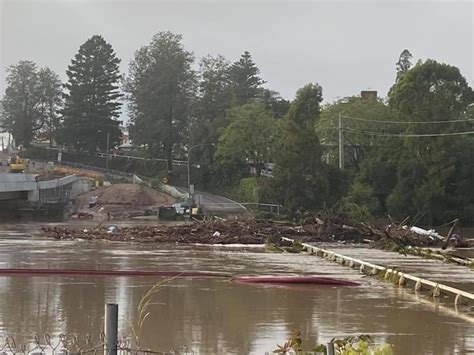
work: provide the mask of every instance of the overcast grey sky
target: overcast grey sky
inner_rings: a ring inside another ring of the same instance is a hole
[[[395,64],[401,51],[407,47],[417,59],[431,58],[457,66],[472,86],[474,74],[474,1],[331,1],[278,1],[196,0],[192,1],[96,0],[0,0],[1,42],[1,94],[5,87],[5,67],[24,59],[34,60],[39,66],[49,66],[65,80],[65,70],[80,44],[95,34],[101,34],[111,43],[122,62],[121,69],[125,73],[135,50],[149,42],[153,34],[159,31],[168,30],[183,34],[186,49],[193,51],[198,58],[208,54],[222,54],[230,60],[236,60],[244,50],[248,50],[261,70],[261,75],[267,82],[266,86],[280,92],[283,97],[292,99],[298,88],[311,81],[322,85],[325,101],[330,102],[339,97],[358,94],[363,89],[378,89],[380,96],[385,96],[395,77]]]

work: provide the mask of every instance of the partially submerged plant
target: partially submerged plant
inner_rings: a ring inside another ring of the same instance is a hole
[[[141,346],[140,341],[141,333],[144,323],[151,313],[150,309],[155,303],[152,302],[154,295],[166,284],[167,284],[179,276],[180,275],[176,275],[176,276],[165,279],[153,285],[144,295],[141,299],[137,307],[138,311],[138,318],[135,325],[132,322],[132,330],[135,341],[138,348],[142,347]]]
[[[284,251],[284,250],[276,245],[271,243],[267,243],[266,245],[265,243],[265,249],[267,252],[276,253],[283,253]]]
[[[385,344],[380,346],[373,346],[373,340],[371,336],[363,334],[358,336],[351,336],[340,339],[333,338],[329,344],[333,344],[335,354],[344,355],[393,355],[393,346],[389,344]],[[297,330],[293,332],[289,340],[272,352],[279,354],[303,354],[301,332]],[[321,344],[314,347],[311,351],[311,353],[315,353],[328,354],[327,345]]]
[[[302,342],[301,333],[298,329],[292,333],[292,334],[288,341],[283,344],[282,346],[278,345],[277,344],[277,349],[273,351],[273,353],[284,354],[290,353],[291,352],[295,352],[297,353],[302,351],[302,346],[301,348]]]

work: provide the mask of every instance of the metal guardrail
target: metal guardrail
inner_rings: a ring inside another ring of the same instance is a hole
[[[102,173],[105,175],[113,175],[120,176],[132,179],[135,174],[130,173],[116,170],[102,168],[94,166],[79,163],[75,163],[66,161],[62,161],[60,162],[55,162],[55,165],[74,168],[85,170],[94,171]]]
[[[280,214],[280,210],[283,206],[277,204],[259,203],[248,202],[244,202],[239,204],[251,207],[251,206],[255,206],[257,210],[262,211],[262,209],[260,209],[261,206],[265,208],[263,210],[270,211],[268,212],[273,213],[275,210],[278,215]]]
[[[198,202],[199,206],[206,207],[220,207],[232,209],[230,208],[239,208],[243,210],[248,210],[247,206],[256,206],[256,210],[263,211],[258,207],[266,207],[269,212],[273,213],[274,211],[278,214],[280,214],[281,205],[273,204],[260,203],[246,202],[240,203],[242,202]]]
[[[199,206],[202,207],[206,208],[206,207],[210,208],[214,208],[218,207],[224,209],[235,209],[246,210],[246,208],[239,203],[235,202],[236,203],[199,203]]]
[[[271,170],[262,169],[260,172],[261,175],[266,177],[273,178],[273,171]],[[255,175],[256,175],[256,171],[255,167],[250,167],[249,170],[250,174]]]
[[[347,256],[322,248],[305,243],[302,243],[303,249],[307,251],[344,265],[347,263],[348,266],[352,268],[359,267],[360,271],[363,272],[368,269],[371,275],[376,275],[380,272],[384,273],[384,278],[388,279],[392,276],[398,277],[398,283],[400,286],[405,285],[407,280],[415,282],[414,291],[419,291],[423,286],[427,286],[432,289],[434,298],[440,296],[440,291],[450,294],[455,297],[454,303],[455,307],[459,304],[462,298],[472,301],[474,300],[474,294],[469,292],[458,289],[447,285],[422,278],[390,268],[385,267]],[[290,238],[282,237],[282,240],[288,241],[293,243],[296,241]]]
[[[109,159],[122,158],[138,160],[151,161],[163,162],[167,162],[169,160],[162,158],[148,158],[131,155],[117,154],[109,154]],[[106,153],[97,152],[93,154],[80,153],[75,151],[70,151],[66,149],[62,149],[53,147],[45,147],[45,149],[50,150],[63,152],[68,154],[86,156],[102,158],[108,158]],[[187,160],[181,160],[173,159],[171,164],[178,166],[187,166]]]

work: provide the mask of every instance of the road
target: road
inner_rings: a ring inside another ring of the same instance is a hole
[[[234,214],[244,214],[247,210],[243,205],[237,202],[223,196],[215,195],[205,192],[199,191],[194,192],[194,201],[201,206],[204,213],[209,214],[225,215]],[[189,190],[186,188],[177,187],[178,190],[184,193],[188,193]]]
[[[203,210],[205,213],[226,214],[241,214],[246,212],[247,210],[243,205],[237,202],[222,196],[214,195],[206,193],[201,192],[197,192],[195,199],[201,205]]]

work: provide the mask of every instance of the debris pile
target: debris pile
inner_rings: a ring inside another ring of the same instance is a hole
[[[252,219],[242,220],[225,220],[221,219],[213,220],[194,221],[179,225],[144,225],[127,227],[107,226],[101,225],[92,229],[83,229],[48,227],[43,227],[39,237],[67,240],[83,239],[88,240],[98,240],[102,239],[118,241],[130,241],[147,243],[218,244],[258,244],[269,243],[279,247],[287,247],[281,237],[291,238],[299,242],[307,242],[368,243],[372,246],[384,249],[397,250],[409,246],[416,247],[441,246],[443,242],[441,236],[435,237],[425,234],[416,233],[413,229],[401,224],[392,224],[384,228],[379,228],[366,223],[356,222],[344,217],[327,215],[323,217],[310,217],[298,224],[287,221],[279,221]]]
[[[81,229],[49,227],[42,227],[42,232],[40,236],[44,237],[64,240],[83,239],[89,240],[102,239],[124,241],[151,242],[160,243],[182,243],[225,244],[261,244],[266,242],[269,237],[278,238],[282,236],[309,235],[309,232],[285,223],[275,223],[268,221],[249,220],[245,221],[194,221],[190,223],[179,225],[162,225],[152,226],[146,225],[117,228],[112,234],[109,228],[100,226],[94,229]]]
[[[440,237],[433,237],[428,233],[424,233],[422,228],[410,228],[404,225],[389,225],[383,229],[383,237],[378,240],[374,243],[374,247],[376,247],[387,250],[400,250],[400,248],[411,247],[418,247],[441,246],[442,242],[444,238]]]
[[[301,224],[286,222],[253,219],[228,221],[224,220],[196,221],[181,225],[161,225],[151,226],[147,225],[116,228],[111,232],[110,227],[100,226],[94,229],[81,229],[49,227],[42,227],[41,237],[65,240],[84,239],[88,240],[105,239],[109,240],[166,243],[184,243],[223,244],[261,244],[267,242],[282,246],[281,237],[287,237],[303,242],[347,242],[364,243],[376,242],[381,245],[389,240],[398,243],[409,243],[415,245],[425,244],[430,239],[418,236],[408,230],[401,228],[383,231],[368,224],[355,222],[338,217],[330,217],[326,219],[314,218],[306,220]]]

